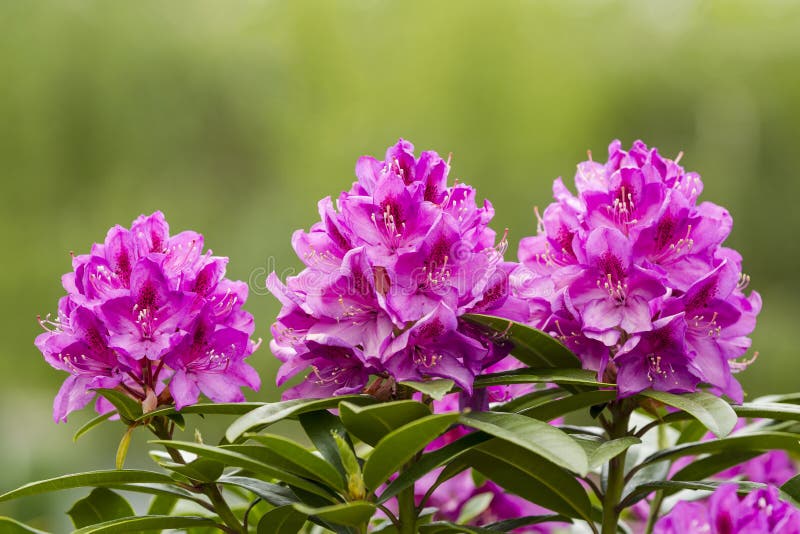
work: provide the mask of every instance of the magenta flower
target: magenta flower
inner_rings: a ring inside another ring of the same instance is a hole
[[[737,484],[726,484],[718,488],[707,501],[680,502],[655,525],[654,534],[683,534],[689,532],[702,532],[712,534],[736,534],[740,533],[779,534],[800,534],[800,511],[787,502],[780,500],[777,489],[771,486],[753,491],[742,499],[737,494]]]
[[[610,145],[607,163],[590,161],[579,164],[575,180],[578,195],[572,194],[558,178],[552,187],[555,200],[540,216],[538,235],[521,240],[518,257],[531,274],[551,281],[550,314],[542,328],[560,339],[582,359],[584,367],[598,371],[601,380],[616,380],[622,397],[650,388],[672,392],[691,392],[703,385],[740,403],[744,394],[733,374],[747,365],[736,361],[747,352],[761,303],[758,293],[744,294],[747,278],[742,272],[740,254],[721,245],[732,229],[732,218],[726,210],[709,202],[696,203],[704,185],[696,173],[686,173],[681,166],[638,141],[626,152],[617,140]]]
[[[507,354],[509,350],[460,318],[469,312],[498,314],[521,321],[532,321],[535,306],[523,295],[525,279],[517,274],[520,265],[502,261],[505,240],[495,247],[495,233],[488,226],[494,212],[488,201],[479,206],[474,189],[464,184],[446,185],[450,166],[433,151],[414,156],[412,144],[402,140],[388,149],[384,161],[362,156],[356,166],[357,181],[333,203],[328,197],[319,203],[320,220],[308,232],[296,231],[292,243],[306,268],[283,283],[273,274],[267,285],[283,306],[272,331],[271,349],[283,363],[278,375],[278,385],[309,368],[304,382],[286,392],[283,397],[335,395],[363,390],[371,376],[379,376],[392,382],[439,377],[451,378],[469,394],[475,375]]]
[[[35,344],[53,367],[70,373],[54,401],[54,419],[65,422],[70,412],[82,408],[95,397],[94,388],[118,388],[140,402],[158,395],[157,404],[174,404],[178,409],[197,402],[200,392],[218,402],[245,400],[239,388],[245,385],[257,390],[261,382],[256,372],[243,360],[258,347],[251,339],[254,329],[253,317],[241,308],[247,297],[247,285],[224,278],[227,258],[203,254],[203,236],[187,231],[171,237],[162,212],[136,218],[129,230],[118,226],[110,230],[104,243],[93,245],[91,254],[73,257],[73,272],[67,273],[62,280],[67,295],[60,300],[57,319],[40,321],[46,331],[37,337]],[[96,409],[102,413],[113,409],[104,399],[98,398]]]

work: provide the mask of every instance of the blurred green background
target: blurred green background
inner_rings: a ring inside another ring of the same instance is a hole
[[[588,149],[603,158],[609,140],[641,138],[671,157],[685,150],[684,165],[704,176],[704,198],[727,206],[735,217],[734,231],[728,243],[744,253],[745,267],[766,303],[753,341],[760,360],[740,377],[751,395],[800,390],[796,344],[800,250],[795,233],[800,221],[797,147],[800,135],[800,5],[789,1],[727,2],[502,1],[416,2],[245,1],[99,2],[64,0],[57,2],[0,2],[0,232],[4,255],[0,271],[0,492],[34,479],[86,468],[110,468],[121,427],[113,424],[73,445],[71,435],[90,413],[73,414],[68,424],[53,424],[50,403],[64,375],[49,368],[33,346],[37,314],[55,311],[62,273],[70,268],[69,251],[84,252],[115,223],[127,225],[139,214],[163,209],[174,230],[196,229],[216,253],[231,256],[230,276],[263,283],[264,269],[298,267],[288,242],[292,231],[315,221],[317,199],[349,187],[358,155],[379,155],[401,135],[418,147],[453,154],[453,176],[473,184],[497,208],[496,229],[511,228],[512,257],[519,237],[535,232],[533,206],[549,203],[551,179],[561,175],[569,180]],[[66,529],[65,509],[79,492],[0,505],[0,514],[11,514],[45,528]],[[249,399],[270,401],[279,395],[272,386],[276,365],[265,345],[251,360],[263,375],[264,388]],[[270,296],[252,294],[248,306],[264,339],[278,307]],[[129,465],[146,465],[144,435],[136,437]]]

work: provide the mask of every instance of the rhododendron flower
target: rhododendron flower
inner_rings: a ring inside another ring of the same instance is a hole
[[[534,305],[522,295],[522,279],[516,275],[519,264],[503,261],[505,238],[495,247],[495,233],[488,226],[494,212],[488,200],[479,206],[474,189],[464,184],[447,186],[450,164],[430,150],[415,157],[412,144],[402,140],[388,149],[384,161],[362,156],[356,166],[357,181],[334,202],[328,197],[319,202],[320,221],[308,231],[296,231],[291,242],[306,268],[282,283],[273,272],[267,285],[283,305],[273,329],[272,351],[283,363],[278,376],[279,385],[309,367],[305,382],[285,392],[284,397],[339,395],[363,390],[373,375],[393,382],[437,377],[452,378],[465,392],[471,393],[474,376],[507,354],[509,348],[461,319],[468,312],[498,314],[518,321],[531,321]]]
[[[601,380],[617,381],[620,396],[629,396],[648,388],[677,393],[692,391],[703,385],[740,403],[744,394],[732,374],[747,364],[735,361],[746,353],[762,302],[757,292],[746,295],[743,291],[749,279],[742,273],[740,254],[721,245],[732,229],[732,218],[725,209],[709,202],[697,203],[703,185],[698,174],[685,172],[681,166],[638,141],[626,152],[616,140],[611,143],[607,163],[590,161],[579,164],[575,180],[577,195],[572,194],[559,178],[552,187],[555,200],[540,216],[538,235],[521,240],[518,257],[529,270],[551,283],[550,314],[542,328],[557,337],[580,357],[585,367],[597,371]]]
[[[191,231],[171,236],[162,212],[136,218],[130,229],[116,226],[109,231],[104,243],[93,245],[90,254],[73,257],[73,271],[63,276],[62,283],[68,294],[59,300],[58,318],[39,321],[47,331],[37,337],[35,344],[53,367],[70,373],[54,401],[54,419],[65,422],[69,413],[83,407],[95,397],[94,388],[117,388],[139,401],[156,398],[155,404],[174,404],[178,408],[197,402],[201,392],[214,401],[243,401],[241,387],[259,388],[260,380],[256,372],[244,361],[258,346],[251,338],[254,328],[252,316],[241,308],[249,293],[246,284],[225,278],[226,258],[203,253],[203,236]],[[101,414],[113,408],[100,397],[96,407]]]
[[[708,500],[691,502],[681,501],[666,515],[657,522],[654,529],[654,534],[682,534],[690,532],[701,532],[711,534],[737,534],[741,533],[778,534],[800,534],[800,511],[787,502],[780,500],[778,490],[772,486],[756,490],[741,499],[737,494],[737,484],[726,484],[717,489]]]

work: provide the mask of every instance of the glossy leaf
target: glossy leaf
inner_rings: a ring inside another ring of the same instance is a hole
[[[319,399],[296,399],[262,405],[240,417],[230,425],[226,431],[226,439],[231,443],[235,441],[244,433],[258,428],[263,428],[280,420],[296,416],[303,413],[325,409],[336,408],[341,401],[346,401],[356,404],[367,404],[376,402],[373,397],[364,395],[345,396]]]
[[[671,479],[677,481],[682,481],[701,480],[719,473],[724,470],[740,464],[765,453],[761,451],[725,451],[721,453],[694,460],[689,464],[672,475]]]
[[[698,490],[711,492],[717,489],[720,485],[734,483],[738,485],[741,490],[751,490],[766,487],[765,484],[751,482],[735,481],[675,481],[671,480],[644,484],[639,486],[630,494],[623,499],[620,504],[621,508],[630,506],[650,493],[659,490],[665,490],[670,494],[678,491],[687,490]]]
[[[594,390],[570,395],[561,399],[554,400],[534,407],[525,409],[519,412],[524,415],[544,421],[550,421],[557,418],[578,410],[585,410],[592,406],[609,402],[616,399],[616,391],[608,390]]]
[[[561,343],[546,333],[506,319],[486,315],[468,314],[461,317],[466,320],[489,328],[492,332],[513,344],[512,354],[519,360],[533,368],[581,368],[580,360]]]
[[[433,415],[416,420],[393,431],[380,440],[363,466],[364,481],[368,488],[374,489],[396,472],[412,457],[457,420],[460,414],[449,414]]]
[[[436,400],[440,400],[454,388],[454,381],[449,379],[434,379],[436,380],[416,381],[401,381],[399,384],[410,388],[422,393]]]
[[[35,529],[10,517],[0,516],[0,531],[4,534],[48,534],[47,532]]]
[[[67,513],[70,517],[75,528],[79,528],[120,518],[134,516],[135,512],[124,497],[106,488],[94,488],[88,496],[75,502]]]
[[[482,432],[473,432],[456,440],[436,450],[426,453],[407,470],[403,472],[389,484],[381,495],[378,502],[383,503],[396,495],[427,473],[436,469],[447,463],[451,462],[471,448],[494,438]]]
[[[239,476],[225,476],[220,478],[218,482],[224,485],[230,485],[242,488],[252,493],[266,502],[276,507],[286,506],[299,502],[298,498],[290,488],[276,484],[262,481],[254,478]]]
[[[500,521],[485,525],[486,528],[497,531],[507,532],[517,528],[552,522],[559,523],[572,523],[572,519],[556,514],[550,514],[548,515],[528,516]]]
[[[500,385],[517,384],[540,383],[570,384],[597,387],[615,387],[614,384],[599,382],[595,371],[577,368],[555,369],[530,369],[526,368],[498,373],[481,375],[475,378],[474,388],[479,388]]]
[[[111,411],[97,416],[89,420],[76,431],[73,437],[73,441],[76,442],[82,436],[101,424],[106,421],[113,416],[117,414],[116,409]]]
[[[83,487],[107,487],[137,483],[156,483],[173,484],[174,482],[171,478],[163,474],[149,471],[135,470],[105,470],[66,475],[54,478],[30,483],[8,492],[0,496],[0,502],[30,495],[34,495],[53,491]]]
[[[457,519],[456,522],[460,524],[464,524],[468,523],[477,517],[486,510],[494,498],[494,494],[491,492],[484,492],[476,495],[467,500],[462,506]]]
[[[306,521],[307,515],[297,510],[291,505],[276,507],[264,514],[258,524],[257,529],[257,534],[296,534],[300,532]]]
[[[281,436],[273,435],[247,434],[245,436],[262,444],[273,454],[279,455],[292,465],[297,467],[300,471],[321,482],[339,490],[344,490],[344,481],[340,473],[330,464],[304,447],[289,439]]]
[[[324,410],[302,413],[298,417],[301,425],[309,438],[324,459],[340,472],[342,476],[346,478],[346,471],[342,463],[338,445],[332,433],[342,436],[352,449],[352,444],[339,418]]]
[[[364,501],[355,501],[351,502],[318,508],[314,508],[301,504],[295,504],[294,508],[307,516],[313,516],[322,521],[345,526],[360,526],[369,521],[375,512],[376,508],[374,504]]]
[[[124,393],[115,389],[97,388],[93,391],[95,391],[111,403],[116,409],[122,420],[127,423],[134,421],[142,415],[142,405]]]
[[[725,437],[732,431],[738,420],[737,416],[730,404],[723,399],[709,393],[703,392],[690,393],[678,395],[659,391],[648,390],[639,394],[642,396],[653,399],[688,413],[702,423],[713,433],[718,437]]]
[[[544,404],[558,398],[565,397],[568,393],[560,388],[556,387],[542,389],[523,395],[493,408],[494,411],[511,412],[522,412],[527,409]]]
[[[504,440],[513,443],[547,459],[555,464],[570,470],[582,476],[588,472],[588,459],[583,449],[566,433],[551,425],[523,415],[508,413],[472,412],[461,415],[459,422],[463,424]]]
[[[340,419],[350,433],[366,443],[374,446],[386,435],[398,428],[415,420],[431,415],[431,411],[429,407],[419,402],[411,400],[402,400],[363,407],[356,406],[347,402],[340,403],[339,408]]]
[[[590,468],[595,469],[605,464],[610,460],[614,458],[632,446],[642,443],[639,438],[628,436],[607,441],[600,443],[599,446],[592,451],[589,457]]]
[[[724,452],[761,451],[765,452],[775,449],[800,452],[800,441],[797,434],[778,432],[753,432],[747,434],[730,436],[726,438],[685,444],[657,451],[645,459],[630,471],[634,472],[650,464],[676,459],[681,457]]]
[[[277,479],[325,498],[331,498],[330,493],[315,483],[287,472],[278,469],[235,450],[231,450],[221,447],[216,447],[192,442],[176,441],[163,441],[158,440],[150,442],[194,453],[202,457],[217,461],[229,466],[239,467]]]
[[[782,485],[779,489],[790,497],[796,502],[800,502],[800,474],[793,477]]]
[[[183,407],[180,411],[171,406],[162,407],[142,415],[136,421],[140,421],[158,416],[165,416],[170,418],[184,414],[211,415],[243,415],[252,411],[265,405],[264,403],[256,402],[242,402],[240,403],[200,403]]]
[[[497,534],[498,531],[494,530],[489,530],[482,527],[468,526],[446,521],[436,521],[425,525],[421,525],[417,528],[420,534]]]
[[[681,432],[676,443],[678,445],[691,442],[700,441],[705,436],[708,431],[704,425],[695,419],[691,419],[686,423]],[[684,412],[675,412],[678,413],[689,416]]]
[[[205,458],[197,458],[187,463],[177,463],[166,460],[159,460],[158,463],[163,467],[174,472],[182,475],[193,481],[210,482],[216,481],[222,473],[226,467],[223,463]]]
[[[462,457],[477,471],[509,491],[555,512],[571,517],[576,517],[591,520],[592,514],[592,507],[585,490],[571,474],[552,463],[516,445],[502,441],[495,440],[470,450]]]
[[[207,526],[210,527],[216,524],[213,520],[204,517],[184,516],[141,516],[118,519],[98,524],[85,527],[73,532],[73,534],[110,534],[126,532],[137,532],[158,531],[166,529],[187,529]]]
[[[169,515],[173,510],[179,499],[172,495],[155,495],[151,501],[147,511],[147,515]]]

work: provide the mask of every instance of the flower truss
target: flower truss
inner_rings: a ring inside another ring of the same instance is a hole
[[[73,271],[63,275],[62,282],[67,294],[59,300],[57,318],[39,320],[46,331],[38,336],[35,343],[51,366],[69,373],[54,402],[54,419],[65,422],[69,413],[85,406],[94,398],[96,388],[117,388],[151,409],[158,405],[174,403],[177,408],[196,403],[201,392],[214,401],[243,401],[242,386],[258,389],[261,379],[244,360],[258,347],[252,339],[254,324],[252,316],[241,308],[248,294],[247,284],[225,278],[227,258],[203,252],[203,236],[190,230],[171,236],[163,213],[136,218],[130,229],[116,226],[109,231],[103,244],[94,244],[90,253],[73,257]],[[101,396],[95,408],[102,414],[113,407]]]

